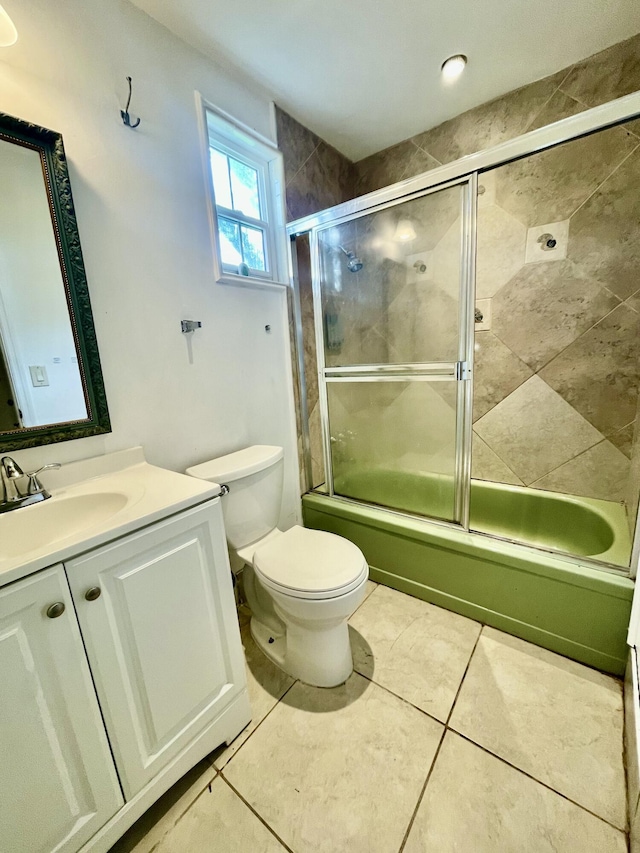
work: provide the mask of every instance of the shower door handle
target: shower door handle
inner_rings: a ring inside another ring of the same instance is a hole
[[[470,380],[471,376],[471,369],[469,363],[466,361],[457,361],[456,364],[455,376],[456,380],[461,381],[465,381]]]

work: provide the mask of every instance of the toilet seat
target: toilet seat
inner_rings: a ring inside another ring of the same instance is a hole
[[[361,551],[355,544],[335,534],[295,526],[256,549],[253,558],[254,569],[262,584],[269,589],[297,598],[312,599],[328,599],[344,595],[356,588],[368,578],[368,566]]]

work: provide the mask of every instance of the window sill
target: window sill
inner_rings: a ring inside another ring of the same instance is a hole
[[[265,279],[256,277],[237,275],[229,273],[224,273],[217,278],[218,284],[257,289],[268,290],[281,290],[288,287],[288,282],[284,282],[270,279]]]

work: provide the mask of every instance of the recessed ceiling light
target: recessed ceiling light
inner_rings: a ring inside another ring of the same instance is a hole
[[[10,17],[0,4],[0,47],[7,47],[16,43],[18,36],[17,31]]]
[[[454,55],[446,59],[441,66],[441,70],[443,77],[447,80],[453,80],[460,76],[464,69],[467,63],[467,56],[460,54]]]

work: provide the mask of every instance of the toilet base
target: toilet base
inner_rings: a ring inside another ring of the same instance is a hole
[[[254,615],[251,621],[251,633],[256,643],[266,656],[292,677],[312,686],[330,688],[344,683],[353,672],[353,664],[347,619],[361,602],[364,596],[366,579],[360,586],[346,594],[332,599],[309,601],[298,599],[271,591],[275,612],[284,630],[277,631]]]
[[[270,628],[252,617],[250,626],[253,639],[264,654],[281,669],[289,675],[311,686],[329,688],[338,686],[347,681],[353,671],[353,663],[349,639],[348,628],[346,621],[326,631],[309,631],[305,628],[296,631],[296,626],[288,626],[285,635],[276,636]]]
[[[284,661],[286,648],[285,633],[277,634],[268,626],[261,622],[253,615],[250,622],[250,626],[251,634],[256,644],[267,657],[280,668],[285,670],[285,666]]]

